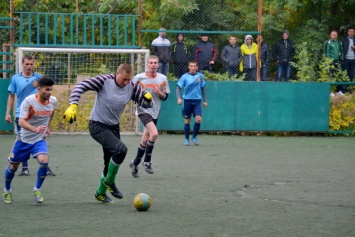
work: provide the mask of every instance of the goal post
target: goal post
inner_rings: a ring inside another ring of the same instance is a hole
[[[23,70],[22,65],[22,59],[25,55],[29,54],[33,56],[35,60],[35,72],[52,77],[55,83],[53,94],[58,99],[58,103],[51,127],[52,132],[63,133],[83,133],[88,132],[88,121],[93,103],[97,92],[86,92],[81,97],[78,109],[78,115],[76,123],[70,125],[65,123],[62,117],[64,112],[67,107],[71,89],[79,82],[85,79],[102,74],[110,74],[115,73],[118,66],[123,63],[128,63],[132,65],[134,75],[146,71],[146,67],[149,54],[149,49],[106,49],[102,48],[98,49],[78,48],[52,48],[20,47],[16,49],[16,72],[20,72]],[[135,103],[129,103],[120,119],[120,128],[123,133],[142,133],[142,127],[139,120],[135,114]]]

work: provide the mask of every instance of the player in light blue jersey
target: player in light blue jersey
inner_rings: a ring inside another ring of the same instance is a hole
[[[95,196],[96,200],[105,203],[112,203],[113,201],[106,194],[107,189],[114,197],[121,199],[123,195],[117,187],[115,181],[119,169],[126,156],[128,150],[125,144],[121,141],[119,124],[121,115],[127,103],[132,100],[137,104],[144,107],[150,107],[152,98],[151,94],[142,90],[141,86],[132,82],[132,74],[133,70],[130,64],[121,64],[118,68],[115,74],[99,75],[79,83],[73,88],[69,101],[69,108],[65,111],[64,118],[67,122],[71,123],[76,120],[77,107],[82,93],[89,91],[96,91],[96,98],[90,115],[89,126],[90,135],[102,146],[104,163],[104,167]]]
[[[54,83],[51,77],[44,76],[38,80],[38,86],[37,93],[29,96],[24,99],[21,105],[19,117],[19,125],[22,127],[8,159],[10,164],[5,171],[5,184],[3,197],[5,204],[10,204],[13,202],[11,184],[20,163],[29,159],[31,154],[33,158],[37,159],[39,166],[37,173],[37,180],[33,190],[36,203],[43,203],[43,197],[41,191],[41,187],[47,175],[49,158],[48,157],[48,150],[46,140],[45,142],[46,137],[50,135],[50,126],[53,116],[55,107],[57,103],[57,99],[51,95]]]
[[[161,106],[161,101],[165,101],[168,97],[170,90],[168,82],[166,76],[162,74],[157,72],[160,65],[159,63],[159,59],[156,55],[152,55],[148,57],[147,67],[148,69],[146,72],[138,74],[133,78],[133,82],[138,83],[142,88],[144,90],[151,93],[153,106],[150,108],[144,108],[140,106],[137,107],[137,112],[140,119],[145,127],[143,133],[140,144],[139,143],[137,154],[135,159],[129,163],[132,170],[133,177],[138,177],[138,166],[140,163],[144,154],[145,154],[143,165],[147,173],[153,174],[153,170],[151,160],[153,148],[158,136],[158,131],[156,127]]]
[[[34,58],[30,55],[25,55],[22,59],[23,72],[14,75],[11,80],[8,90],[9,94],[7,104],[5,119],[7,123],[12,123],[12,118],[11,113],[14,103],[16,95],[16,116],[15,121],[17,132],[18,134],[21,128],[18,123],[19,119],[20,111],[21,104],[26,97],[33,94],[37,92],[38,81],[42,76],[41,74],[34,72]],[[28,161],[24,160],[22,164],[22,170],[19,174],[19,176],[26,176],[30,175],[28,167]],[[56,176],[50,169],[49,169],[48,175]]]
[[[197,136],[199,132],[201,124],[202,118],[202,113],[201,102],[203,99],[203,107],[207,108],[206,94],[205,87],[206,83],[203,74],[199,73],[197,63],[196,61],[190,61],[188,64],[189,72],[183,75],[179,80],[177,84],[176,90],[177,102],[180,106],[182,103],[182,114],[184,118],[184,128],[185,140],[184,145],[189,145],[190,143],[189,137],[190,131],[190,123],[191,115],[195,116],[195,122],[193,130],[192,140],[195,145],[199,145],[199,142]],[[183,101],[180,96],[181,88],[185,89],[184,90],[183,95]]]

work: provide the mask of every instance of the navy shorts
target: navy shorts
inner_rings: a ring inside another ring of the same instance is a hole
[[[39,154],[44,154],[48,155],[47,141],[43,140],[39,141],[33,144],[31,144],[25,143],[19,140],[18,139],[15,143],[10,155],[8,159],[11,163],[20,163],[24,161],[28,160],[31,154],[33,158],[37,158]]]
[[[182,110],[182,115],[184,118],[188,118],[190,119],[192,114],[194,117],[198,116],[202,116],[202,110],[201,103],[201,99],[193,100],[189,100],[185,99],[183,103]]]

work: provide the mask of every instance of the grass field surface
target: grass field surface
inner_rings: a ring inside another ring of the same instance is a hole
[[[50,157],[50,166],[57,176],[47,177],[42,187],[44,198],[44,204],[35,203],[32,190],[35,183],[38,164],[32,157],[29,162],[31,177],[15,177],[12,184],[14,204],[0,204],[0,236],[130,236],[199,236],[294,237],[350,237],[355,235],[355,139],[342,137],[275,137],[219,136],[205,135],[199,136],[200,146],[183,146],[184,139],[182,135],[161,135],[155,145],[152,162],[155,174],[145,173],[143,166],[139,167],[139,178],[133,178],[128,164],[135,156],[140,139],[139,135],[123,135],[122,140],[129,148],[128,154],[117,175],[116,184],[123,193],[124,198],[120,200],[112,197],[116,203],[109,205],[102,204],[93,199],[103,167],[101,147],[88,135],[53,135],[48,138]],[[7,158],[15,139],[14,135],[0,135],[0,153],[3,157],[0,161],[2,185],[4,181],[3,172],[8,165]],[[151,208],[146,212],[139,212],[131,205],[135,194],[142,192],[148,194],[152,200]]]

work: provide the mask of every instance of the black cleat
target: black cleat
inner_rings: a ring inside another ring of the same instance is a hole
[[[105,194],[98,194],[96,191],[95,195],[95,199],[103,203],[108,204],[115,203]]]
[[[138,174],[138,166],[135,166],[132,160],[129,165],[132,170],[132,172],[131,172],[133,177],[138,178],[139,177]]]
[[[106,183],[106,178],[103,182],[104,185],[111,194],[112,195],[117,198],[122,199],[123,197],[123,195],[116,186],[115,183],[111,184]]]

